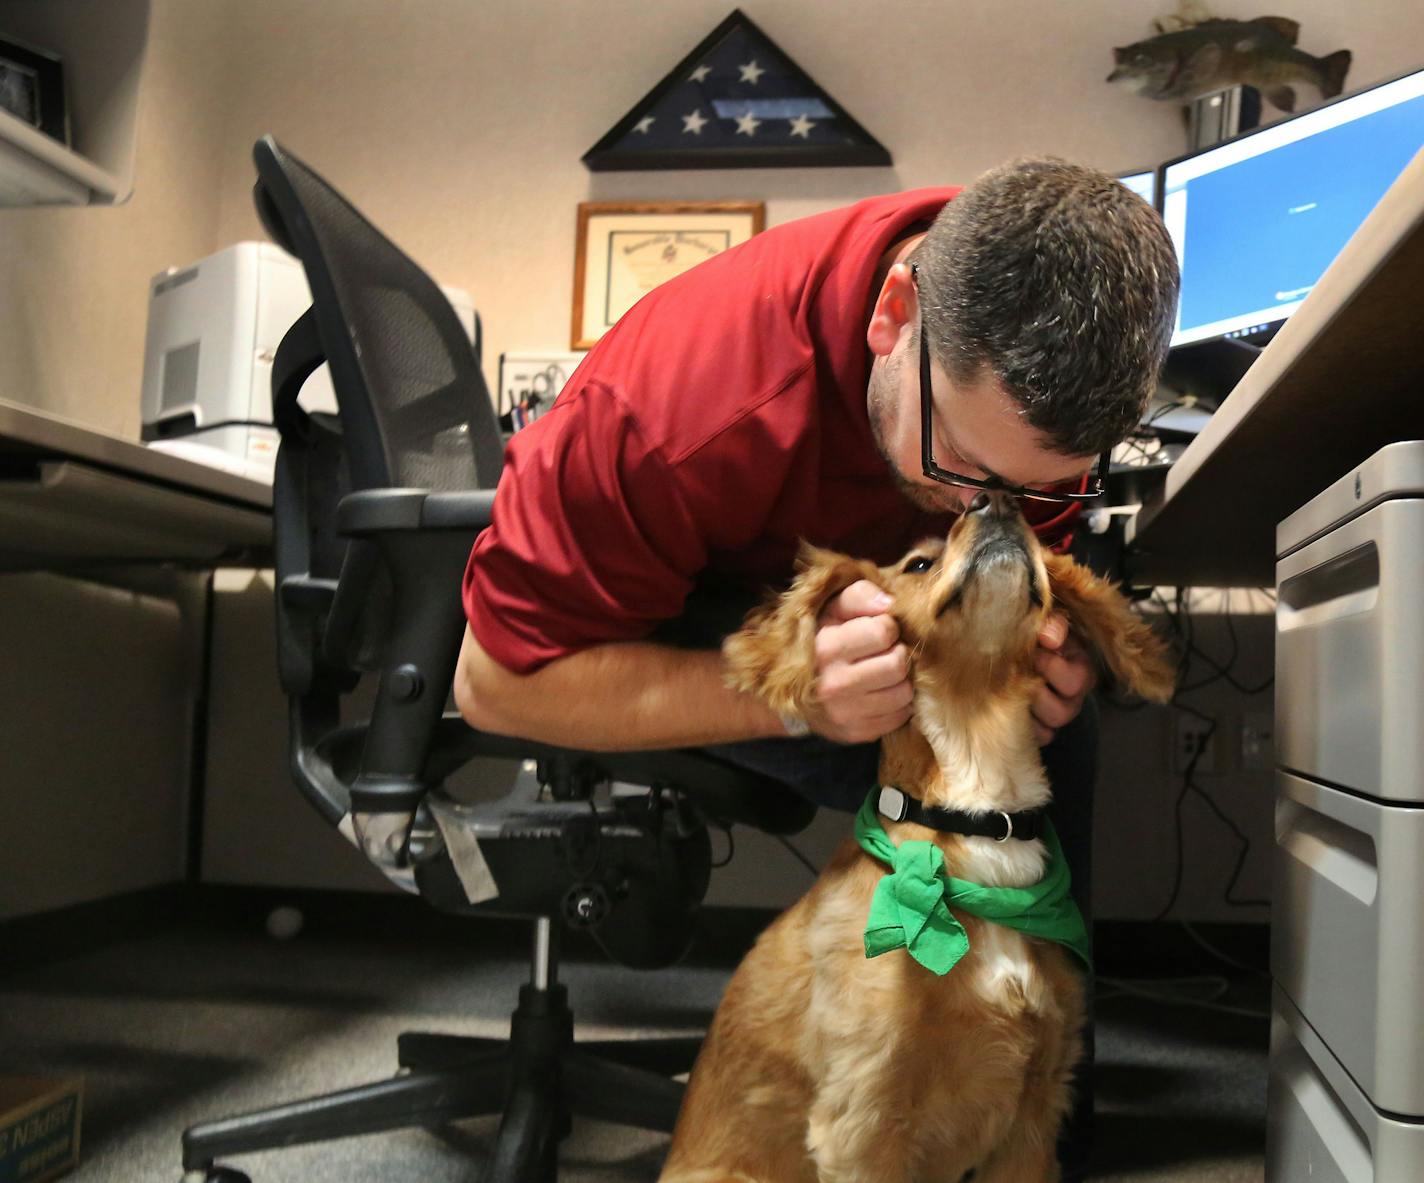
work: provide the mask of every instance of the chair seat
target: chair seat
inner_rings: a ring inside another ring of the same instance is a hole
[[[711,880],[711,842],[706,826],[675,797],[647,791],[599,801],[535,801],[541,792],[537,776],[525,771],[505,798],[469,805],[432,792],[418,817],[410,848],[416,887],[425,901],[442,912],[519,918],[554,917],[571,929],[587,931],[615,961],[638,969],[659,968],[679,961],[694,937],[697,910]]]
[[[817,807],[781,782],[757,772],[739,768],[696,748],[631,752],[588,752],[472,730],[457,713],[446,713],[437,728],[427,772],[430,779],[435,782],[477,756],[581,765],[597,780],[672,788],[684,794],[706,817],[721,825],[744,824],[775,834],[789,835],[802,831],[813,818]]]

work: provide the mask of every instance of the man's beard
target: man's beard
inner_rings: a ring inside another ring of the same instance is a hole
[[[875,446],[885,463],[896,489],[920,511],[938,515],[958,513],[961,508],[946,488],[929,487],[911,480],[904,475],[891,455],[887,439],[894,435],[901,414],[900,377],[902,356],[898,351],[889,355],[879,369],[872,368],[867,395],[868,418]]]

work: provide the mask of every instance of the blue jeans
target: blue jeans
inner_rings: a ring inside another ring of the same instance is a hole
[[[842,745],[812,734],[801,739],[781,738],[754,740],[706,747],[706,751],[730,764],[765,775],[786,785],[796,793],[821,807],[850,812],[858,811],[870,790],[877,782],[879,743]]]

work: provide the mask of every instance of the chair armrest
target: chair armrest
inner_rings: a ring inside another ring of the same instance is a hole
[[[324,579],[307,576],[287,576],[280,584],[279,593],[287,606],[317,614],[328,611],[336,595],[338,584],[336,580]]]
[[[342,534],[359,537],[383,532],[421,530],[464,530],[478,533],[490,524],[495,490],[477,490],[454,492],[434,492],[416,489],[378,489],[355,492],[342,499],[338,508],[337,525]]]
[[[341,499],[335,515],[337,532],[352,539],[332,608],[333,640],[345,640],[366,608],[365,591],[379,572],[373,554],[379,551],[379,566],[389,578],[392,605],[371,663],[381,672],[358,773],[349,788],[353,814],[389,814],[413,812],[429,787],[423,775],[432,740],[451,686],[466,623],[461,598],[462,576],[475,540],[490,521],[494,490],[436,493],[424,489],[379,489],[355,492]]]

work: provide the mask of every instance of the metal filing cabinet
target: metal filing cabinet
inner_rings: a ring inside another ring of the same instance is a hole
[[[1278,754],[1272,940],[1273,1005],[1267,1163],[1268,1183],[1417,1183],[1424,1178],[1424,442],[1401,442],[1383,449],[1281,523],[1277,532],[1276,740]]]

